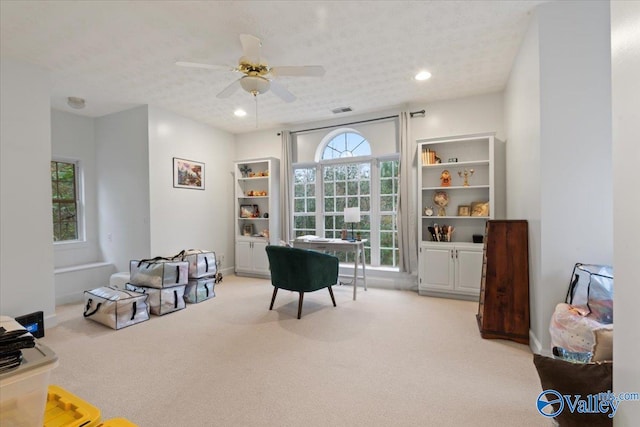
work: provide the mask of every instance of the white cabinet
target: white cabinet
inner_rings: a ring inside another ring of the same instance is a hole
[[[417,140],[418,174],[418,233],[420,253],[419,258],[419,294],[436,294],[446,296],[477,299],[479,295],[482,264],[482,238],[487,220],[505,217],[505,152],[504,143],[495,138],[493,133],[452,137]],[[441,210],[434,200],[436,193],[449,202]],[[454,230],[450,233],[435,233],[435,230]],[[474,244],[474,236],[480,240]]]
[[[478,299],[480,290],[483,254],[481,245],[469,243],[441,243],[421,243],[419,258],[420,265],[419,292],[422,295],[449,296],[474,299]]]
[[[268,260],[265,249],[268,244],[278,244],[280,240],[279,189],[279,160],[274,158],[263,158],[235,162],[234,172],[235,180],[235,201],[236,219],[234,224],[236,245],[235,268],[235,274],[266,277],[270,276]]]
[[[236,272],[260,276],[268,276],[270,275],[268,258],[266,252],[267,243],[265,240],[259,241],[242,240],[238,239],[236,242]]]

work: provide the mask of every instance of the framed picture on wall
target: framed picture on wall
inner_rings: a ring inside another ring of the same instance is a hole
[[[205,164],[200,162],[173,157],[173,184],[174,188],[182,188],[204,190],[205,188]]]

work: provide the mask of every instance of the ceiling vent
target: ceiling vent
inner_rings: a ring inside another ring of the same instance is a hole
[[[345,113],[353,111],[351,107],[339,107],[341,108],[336,108],[330,111],[335,114]]]

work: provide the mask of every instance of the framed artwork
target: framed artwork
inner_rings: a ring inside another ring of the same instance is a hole
[[[459,205],[458,207],[458,211],[457,215],[460,216],[470,216],[470,206],[468,205]]]
[[[246,236],[252,236],[254,232],[253,224],[244,224],[243,227],[243,235]]]
[[[258,216],[258,206],[254,204],[255,205],[241,205],[240,208],[240,217],[243,218],[254,218]]]
[[[470,208],[471,212],[471,216],[489,216],[489,202],[472,202]]]
[[[200,162],[173,157],[173,184],[174,188],[182,188],[204,190],[205,188],[205,164]]]

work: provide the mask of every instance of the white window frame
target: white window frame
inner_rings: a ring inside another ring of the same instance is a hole
[[[84,185],[84,174],[81,161],[77,159],[54,156],[50,161],[74,164],[75,166],[76,203],[77,239],[71,240],[53,241],[54,246],[84,245],[86,242],[86,231]],[[53,200],[52,194],[49,200]],[[53,227],[53,217],[51,221]],[[52,239],[53,237],[53,229],[52,231]]]
[[[323,173],[323,167],[329,165],[336,165],[358,163],[370,163],[370,169],[370,219],[370,239],[369,243],[370,251],[370,266],[382,268],[399,269],[398,264],[394,267],[380,265],[380,171],[380,162],[399,160],[399,153],[390,154],[377,157],[371,156],[361,156],[322,160],[320,159],[326,145],[337,135],[347,132],[361,133],[349,128],[341,128],[328,133],[317,146],[316,153],[316,162],[294,163],[292,167],[292,174],[295,169],[315,169],[316,176],[315,181],[316,213],[315,211],[316,233],[320,236],[325,236],[325,199]],[[294,211],[294,227],[296,213]],[[295,187],[291,192],[295,194]],[[398,213],[396,209],[396,221]],[[398,232],[396,223],[396,233]]]

